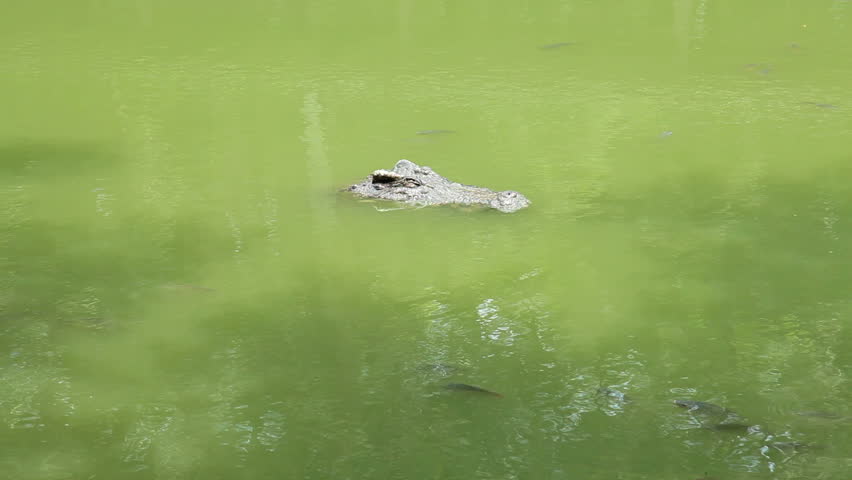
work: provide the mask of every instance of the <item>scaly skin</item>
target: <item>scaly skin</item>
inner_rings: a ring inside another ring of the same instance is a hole
[[[350,186],[348,190],[361,197],[382,199],[420,206],[456,204],[465,205],[482,205],[508,213],[530,206],[530,201],[517,191],[495,191],[485,188],[453,182],[436,173],[430,168],[403,159],[397,162],[393,170],[377,170],[363,181]]]

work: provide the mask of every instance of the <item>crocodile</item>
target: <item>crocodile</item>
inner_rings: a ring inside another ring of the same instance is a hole
[[[522,194],[513,190],[500,191],[454,182],[434,172],[430,167],[418,165],[404,158],[397,162],[392,170],[379,169],[360,182],[349,186],[346,190],[362,197],[388,200],[418,206],[445,205],[453,204],[468,205],[482,205],[508,213],[517,211],[530,205],[530,201]]]

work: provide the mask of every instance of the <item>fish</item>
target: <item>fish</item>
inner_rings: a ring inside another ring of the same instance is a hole
[[[779,450],[786,451],[797,451],[809,449],[821,449],[821,446],[812,444],[795,441],[787,441],[783,442],[776,442],[769,444],[769,446]]]
[[[845,416],[835,412],[825,411],[797,411],[792,413],[798,416],[807,418],[810,421],[815,421],[847,424],[852,422],[852,416]]]
[[[167,284],[159,287],[164,290],[176,292],[216,292],[217,290],[213,288],[199,285],[189,284]]]
[[[725,414],[729,412],[727,409],[708,402],[687,400],[674,400],[673,403],[679,407],[686,408],[691,412],[715,415]]]
[[[822,418],[829,419],[839,419],[843,417],[838,414],[832,412],[820,411],[797,411],[792,413],[796,415],[806,417]]]
[[[556,42],[558,43],[554,43],[540,46],[539,48],[543,50],[555,49],[574,45],[577,43],[573,42]]]
[[[416,132],[417,135],[425,135],[446,134],[452,134],[457,132],[453,130],[443,129],[428,129],[426,130],[421,130]]]
[[[752,63],[745,65],[745,69],[750,71],[755,72],[766,75],[772,72],[772,66],[770,65],[759,63]]]
[[[622,392],[615,389],[610,388],[606,387],[601,387],[597,389],[597,393],[602,396],[610,398],[616,401],[624,403],[628,403],[632,402],[632,398]]]
[[[694,419],[698,421],[703,428],[721,432],[746,433],[754,433],[763,431],[760,426],[747,423],[747,421],[737,413],[728,409],[708,402],[687,400],[674,400],[674,404],[680,407],[687,409]]]
[[[808,101],[806,102],[802,102],[802,104],[812,105],[820,108],[827,109],[832,109],[837,108],[837,105],[826,103],[812,102]]]
[[[674,400],[674,404],[685,409],[705,428],[722,431],[748,431],[751,427],[745,423],[742,417],[734,411],[708,402],[687,400]]]
[[[706,427],[712,430],[727,432],[737,432],[746,433],[750,432],[753,427],[752,426],[740,423],[722,423]]]
[[[486,394],[499,398],[503,398],[502,394],[484,389],[483,388],[467,384],[459,383],[451,383],[444,386],[449,390],[459,391],[463,391]]]

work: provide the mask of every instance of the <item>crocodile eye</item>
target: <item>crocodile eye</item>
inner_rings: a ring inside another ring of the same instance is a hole
[[[516,198],[517,198],[517,193],[513,191],[502,191],[499,195],[500,201],[505,202],[510,201]]]
[[[374,184],[390,183],[395,180],[395,178],[391,176],[385,175],[373,175],[372,182]]]

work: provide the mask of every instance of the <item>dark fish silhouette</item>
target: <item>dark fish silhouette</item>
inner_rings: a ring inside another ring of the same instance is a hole
[[[457,133],[453,130],[441,129],[429,129],[425,130],[421,130],[416,132],[417,135],[425,135],[444,134],[448,134]]]
[[[806,104],[815,106],[820,108],[829,109],[837,108],[837,105],[825,103],[813,102],[802,102],[802,104]]]
[[[746,65],[745,64],[745,69],[750,71],[759,73],[765,75],[771,73],[772,69],[771,65],[764,64],[760,63],[751,63]]]
[[[622,403],[628,403],[632,402],[632,398],[620,391],[612,388],[604,387],[597,388],[597,392],[600,396],[609,398]]]
[[[204,286],[192,284],[167,284],[159,287],[164,290],[176,292],[216,292],[216,289]]]
[[[813,449],[818,450],[824,448],[820,445],[811,444],[795,441],[788,441],[786,442],[778,442],[770,443],[768,446],[784,451],[797,451],[809,449]]]
[[[739,423],[722,423],[718,424],[705,427],[713,430],[725,432],[735,432],[746,433],[750,431],[753,427],[745,424]]]
[[[486,394],[499,398],[503,398],[503,395],[495,392],[484,389],[480,387],[475,386],[461,383],[452,383],[445,385],[446,389],[458,391],[463,391]]]
[[[543,50],[555,49],[573,45],[575,45],[575,42],[556,42],[558,43],[554,43],[540,46],[539,48]]]
[[[843,417],[837,413],[822,411],[797,411],[792,413],[796,415],[806,417],[822,418],[829,419],[839,419]]]
[[[730,413],[734,413],[726,409],[717,405],[708,402],[685,400],[674,400],[673,403],[678,406],[686,409],[691,412],[714,415],[724,415]]]
[[[753,427],[745,423],[744,419],[734,411],[708,402],[687,400],[674,400],[674,404],[687,410],[705,428],[719,431],[742,432],[749,431]]]

